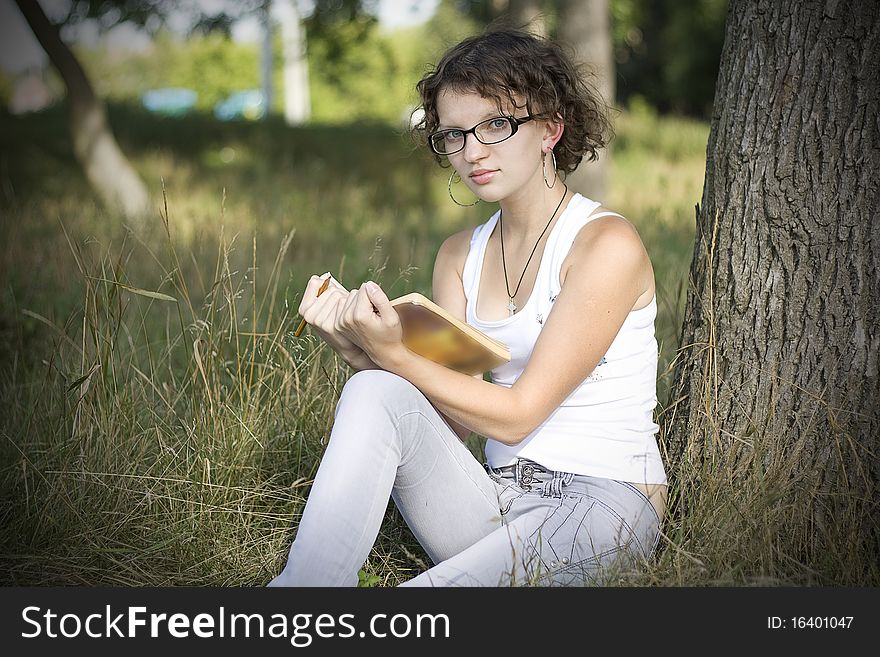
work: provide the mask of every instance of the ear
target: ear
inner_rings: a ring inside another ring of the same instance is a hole
[[[556,119],[546,121],[542,141],[542,148],[545,152],[553,149],[561,138],[564,131],[564,123],[561,116],[557,113]]]

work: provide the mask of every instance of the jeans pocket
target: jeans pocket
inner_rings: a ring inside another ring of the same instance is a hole
[[[661,518],[660,518],[654,505],[646,494],[636,486],[626,481],[614,480],[628,489],[640,497],[652,512],[657,521],[658,525],[662,524]]]
[[[499,495],[499,509],[502,517],[506,516],[510,511],[514,503],[526,494],[526,491],[512,482],[501,482],[501,484],[504,488]]]
[[[585,494],[565,494],[559,505],[536,529],[530,537],[526,555],[533,581],[542,586],[584,586],[602,584],[605,576],[613,572],[610,568],[620,559],[631,557],[636,545],[641,553],[641,543],[630,525],[612,508],[600,500]]]

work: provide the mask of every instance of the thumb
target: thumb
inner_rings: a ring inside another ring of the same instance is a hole
[[[369,280],[364,286],[368,298],[383,319],[390,319],[395,313],[391,312],[393,309],[387,296],[378,284]]]
[[[383,306],[389,303],[389,299],[379,285],[372,281],[368,281],[365,286],[369,299],[380,311]]]

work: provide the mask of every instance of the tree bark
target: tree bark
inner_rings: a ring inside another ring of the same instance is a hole
[[[748,477],[781,478],[786,497],[806,487],[811,493],[804,532],[815,532],[847,517],[875,538],[877,526],[878,438],[880,434],[880,327],[880,229],[878,195],[880,159],[880,5],[874,1],[770,0],[731,0],[716,91],[702,201],[696,212],[696,238],[672,397],[663,422],[672,475],[685,485],[680,503],[686,508],[703,463],[723,463],[734,490]]]
[[[141,220],[150,210],[149,197],[145,185],[118,146],[107,121],[105,108],[94,92],[84,71],[73,53],[60,37],[58,28],[50,22],[37,1],[16,0],[17,5],[66,86],[69,106],[69,123],[74,152],[89,182],[102,201],[109,207],[122,212],[127,219]]]
[[[577,59],[588,67],[595,76],[595,87],[607,105],[613,106],[615,93],[615,66],[613,56],[608,0],[558,0],[558,39],[573,49]],[[611,157],[610,147],[601,152],[598,161],[582,164],[566,181],[569,187],[589,197],[600,201],[604,199],[607,189],[608,168]]]

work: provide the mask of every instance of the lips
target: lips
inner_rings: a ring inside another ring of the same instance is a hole
[[[491,181],[497,171],[498,170],[478,169],[471,173],[469,177],[477,184],[482,185],[487,183]]]

